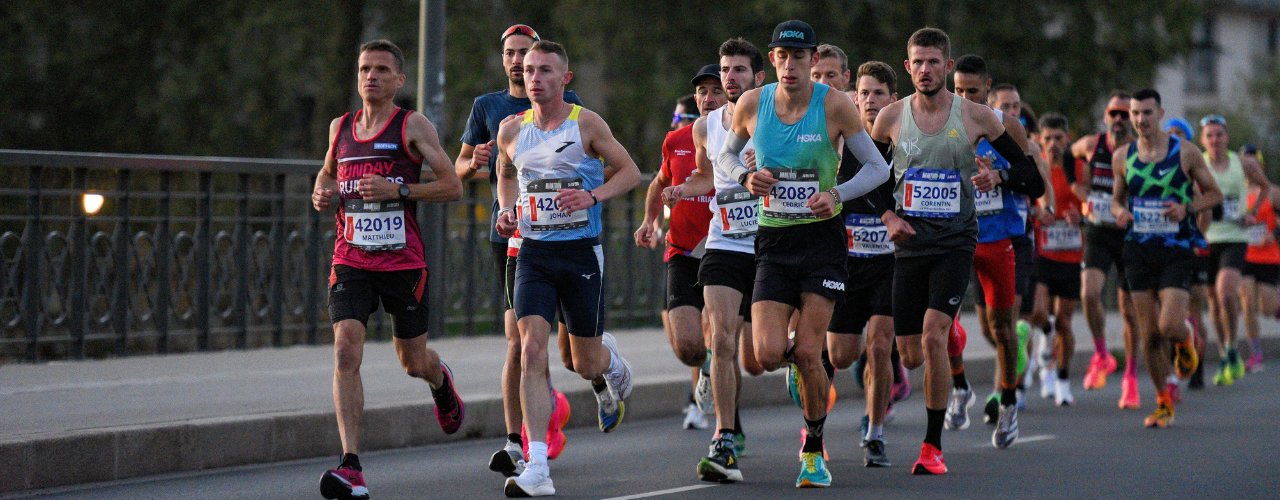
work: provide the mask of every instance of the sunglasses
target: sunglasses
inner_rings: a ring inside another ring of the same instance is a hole
[[[505,30],[500,39],[500,41],[505,41],[506,38],[513,35],[518,34],[527,36],[531,38],[535,41],[540,41],[538,34],[529,26],[521,24],[516,24]]]
[[[1224,117],[1220,115],[1214,115],[1210,115],[1203,117],[1200,121],[1200,126],[1204,127],[1211,124],[1217,124],[1226,127],[1226,121]]]
[[[1128,111],[1120,109],[1113,109],[1106,112],[1110,117],[1120,119],[1129,119],[1130,115]]]
[[[699,114],[683,113],[673,113],[672,125],[683,120],[696,120],[700,116]]]

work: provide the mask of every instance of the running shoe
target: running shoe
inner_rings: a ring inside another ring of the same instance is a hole
[[[1056,384],[1056,372],[1051,365],[1043,365],[1039,371],[1039,376],[1041,388],[1040,395],[1043,399],[1053,398],[1055,394]]]
[[[1025,391],[1023,388],[1016,388],[1015,391],[1016,399],[1016,403],[1019,410],[1026,410]]]
[[[1008,406],[1002,405],[999,408],[999,413],[998,422],[992,436],[992,444],[997,448],[1004,449],[1012,445],[1017,438],[1019,433],[1019,427],[1017,418],[1018,412],[1017,404]]]
[[[796,488],[830,487],[831,482],[831,475],[826,466],[826,459],[824,458],[824,454],[814,453],[802,453],[800,457],[801,467],[796,483]]]
[[[1220,371],[1215,376],[1213,381],[1215,385],[1224,386],[1229,386],[1234,383],[1234,379],[1232,371],[1226,358],[1224,357],[1221,363]]]
[[[555,396],[554,410],[552,416],[552,421],[558,421],[558,425],[562,430],[567,424],[571,416],[571,406],[565,394],[559,391],[553,389]]]
[[[1263,361],[1262,351],[1254,349],[1250,356],[1245,362],[1245,368],[1247,373],[1254,373],[1264,371],[1266,367]]]
[[[1162,428],[1166,427],[1172,423],[1174,419],[1174,410],[1171,404],[1167,404],[1161,403],[1154,412],[1145,419],[1144,423],[1145,427]]]
[[[802,428],[800,432],[800,441],[801,447],[799,453],[798,453],[802,460],[805,453],[803,450],[804,445],[807,438],[807,428]],[[826,447],[824,441],[822,455],[824,459],[828,459],[829,455],[827,453]]]
[[[443,376],[443,381],[440,388],[431,390],[434,401],[434,412],[441,428],[445,434],[453,434],[459,429],[465,417],[465,406],[454,386],[452,373],[448,365],[441,361],[440,366]]]
[[[942,452],[938,447],[927,443],[922,443],[920,455],[912,470],[912,474],[917,475],[938,475],[945,474],[947,470]]]
[[[607,370],[604,374],[605,381],[611,388],[617,396],[618,400],[624,400],[628,398],[632,390],[632,368],[628,361],[620,355],[618,351],[616,338],[610,332],[604,332],[602,336],[602,343],[608,350],[613,358],[618,360],[620,368],[617,370]]]
[[[746,448],[745,443],[745,435],[740,432],[736,432],[734,435],[734,450],[736,456],[744,456]]]
[[[1075,403],[1073,395],[1070,388],[1070,379],[1059,379],[1054,382],[1055,386],[1054,393],[1054,401],[1057,406],[1069,406]]]
[[[959,324],[959,315],[957,314],[949,331],[947,349],[948,357],[952,358],[961,356],[967,343],[967,333],[963,327]]]
[[[1117,361],[1115,357],[1107,351],[1102,353],[1095,353],[1091,360],[1089,368],[1084,378],[1084,386],[1086,390],[1096,390],[1105,387],[1106,383],[1106,377],[1117,369]]]
[[[698,405],[694,403],[689,403],[683,411],[685,416],[682,427],[687,430],[705,430],[709,424],[705,414],[700,409]]]
[[[887,457],[885,450],[885,445],[883,441],[878,439],[868,441],[864,447],[864,467],[871,468],[890,467],[891,463]]]
[[[896,366],[899,373],[899,381],[892,386],[891,393],[891,401],[896,403],[908,399],[912,393],[912,387],[909,378],[909,373],[903,365],[900,364]]]
[[[1180,389],[1178,383],[1174,381],[1166,381],[1166,392],[1169,394],[1171,402],[1175,403],[1179,403],[1183,400],[1181,398]]]
[[[615,429],[622,421],[625,413],[625,402],[616,396],[612,387],[607,387],[606,389],[595,394],[598,404],[598,417],[599,427],[602,432],[609,432]]]
[[[556,459],[563,451],[568,440],[553,418],[549,423],[547,433],[548,459]],[[522,423],[521,434],[523,456],[528,457],[529,440],[526,429]]]
[[[1138,409],[1140,406],[1140,398],[1138,390],[1138,385],[1136,375],[1125,375],[1122,380],[1122,394],[1118,403],[1119,408],[1124,409]]]
[[[512,498],[522,498],[527,497],[550,496],[555,494],[555,489],[549,474],[549,468],[545,465],[530,465],[518,476],[506,478],[504,488],[505,496]]]
[[[799,408],[803,409],[803,405],[800,390],[802,383],[800,372],[798,366],[794,363],[789,363],[788,368],[786,381],[789,394],[792,399],[794,404]]]
[[[987,399],[984,408],[984,423],[995,425],[997,422],[999,417],[1000,395],[998,392],[993,392]]]
[[[1198,355],[1194,343],[1194,338],[1190,336],[1185,340],[1174,345],[1174,351],[1175,355],[1174,362],[1175,373],[1178,378],[1187,379],[1195,372],[1199,362]]]
[[[1188,388],[1192,390],[1199,390],[1204,388],[1204,362],[1198,364],[1197,368],[1190,378],[1188,384]],[[1201,352],[1201,359],[1203,359],[1203,355]]]
[[[1228,353],[1229,366],[1231,369],[1233,379],[1238,380],[1242,379],[1246,372],[1244,364],[1239,355],[1238,349],[1231,349]]]
[[[970,389],[965,389],[953,388],[948,403],[947,409],[944,420],[944,427],[949,430],[955,431],[967,429],[971,423],[968,416],[968,409],[972,407],[976,401],[976,394]]]
[[[1020,373],[1027,371],[1028,363],[1028,351],[1027,346],[1029,338],[1030,328],[1028,323],[1022,320],[1018,320],[1015,327],[1018,343],[1017,372]]]
[[[697,467],[699,478],[704,481],[726,483],[743,481],[743,477],[735,456],[733,439],[724,433],[714,438],[710,448],[709,455],[701,459]]]
[[[489,466],[490,470],[501,473],[506,477],[511,477],[516,476],[523,472],[525,462],[522,447],[512,442],[508,441],[503,449],[496,452],[492,455]]]
[[[698,380],[695,389],[695,399],[698,409],[704,414],[714,414],[715,408],[714,395],[709,371],[700,371]]]
[[[830,413],[834,407],[834,405],[837,399],[837,391],[834,385],[834,381],[832,379],[829,389],[827,403],[828,403],[827,412]]]
[[[867,435],[869,431],[869,415],[864,413],[860,419],[859,434],[861,443],[860,446],[864,448],[868,445]]]
[[[320,481],[320,490],[323,497],[327,499],[350,499],[363,500],[371,498],[363,479],[362,472],[352,467],[340,466],[340,467],[326,471]]]

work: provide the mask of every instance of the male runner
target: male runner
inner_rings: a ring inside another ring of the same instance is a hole
[[[734,112],[732,130],[716,160],[719,167],[729,170],[731,176],[759,197],[759,229],[756,243],[757,265],[752,311],[756,357],[768,371],[792,363],[801,380],[806,432],[797,487],[829,487],[831,479],[823,454],[823,429],[826,419],[829,382],[820,359],[824,336],[836,300],[842,297],[845,287],[846,234],[838,217],[842,203],[868,193],[888,178],[888,168],[863,129],[853,102],[847,95],[811,81],[810,70],[818,61],[816,36],[810,24],[792,19],[775,26],[769,56],[780,82],[744,93]],[[836,186],[836,177],[840,156],[835,147],[842,142],[864,166],[853,178]],[[755,140],[759,170],[750,172],[739,155],[749,138]],[[799,311],[794,344],[789,346],[788,325],[794,311]]]
[[[410,376],[422,379],[430,385],[437,419],[447,435],[458,431],[466,411],[453,385],[453,375],[434,350],[426,347],[428,321],[427,269],[423,255],[423,241],[416,222],[417,202],[439,203],[457,200],[462,196],[461,182],[450,174],[448,157],[440,147],[435,127],[421,114],[402,109],[393,104],[394,95],[405,83],[402,51],[389,40],[377,40],[361,45],[358,62],[358,88],[363,108],[331,121],[325,164],[318,173],[311,200],[316,211],[327,211],[335,194],[342,200],[336,210],[336,237],[330,284],[329,313],[334,326],[335,366],[333,387],[337,421],[344,454],[339,467],[325,472],[319,485],[324,498],[370,498],[358,457],[364,398],[360,373],[367,321],[380,302],[394,320],[394,344],[400,362]],[[429,183],[418,183],[424,160],[439,180]]]
[[[616,403],[621,418],[624,400],[631,393],[631,366],[620,355],[611,337],[602,340],[603,254],[598,238],[601,227],[599,202],[627,193],[640,180],[638,169],[599,115],[563,101],[564,87],[572,78],[565,49],[555,42],[539,41],[531,47],[524,61],[524,72],[532,108],[519,119],[507,120],[500,127],[497,141],[502,172],[498,182],[500,212],[496,227],[500,234],[510,236],[518,227],[525,238],[517,264],[514,307],[521,338],[521,402],[526,430],[531,434],[526,467],[519,476],[507,478],[504,489],[507,496],[542,496],[555,494],[547,461],[546,434],[538,431],[549,426],[552,399],[545,389],[548,337],[557,307],[561,308],[568,326],[574,369],[583,379],[594,380],[603,375],[608,387],[593,386],[604,408]],[[617,173],[605,181],[603,161],[618,167]]]
[[[1117,270],[1117,290],[1120,313],[1123,320],[1126,361],[1119,407],[1127,409],[1138,409],[1140,402],[1137,386],[1135,355],[1138,341],[1134,315],[1126,281],[1122,251],[1126,230],[1116,225],[1110,211],[1114,176],[1111,161],[1114,152],[1122,149],[1133,139],[1129,110],[1130,94],[1114,90],[1109,97],[1104,118],[1107,132],[1083,137],[1072,144],[1071,151],[1074,157],[1088,161],[1088,168],[1081,172],[1079,182],[1073,189],[1078,195],[1085,194],[1087,201],[1083,206],[1086,217],[1085,240],[1081,278],[1083,311],[1093,339],[1095,352],[1083,381],[1085,390],[1101,389],[1106,383],[1106,377],[1116,369],[1116,361],[1106,347],[1106,314],[1101,303],[1101,292],[1108,272],[1114,263]]]
[[[1270,185],[1258,163],[1253,158],[1240,156],[1227,149],[1228,137],[1225,118],[1219,115],[1210,115],[1202,118],[1200,140],[1205,149],[1204,160],[1223,195],[1222,205],[1213,209],[1212,220],[1205,235],[1210,251],[1207,273],[1213,284],[1209,289],[1211,317],[1218,333],[1222,361],[1220,372],[1213,378],[1216,385],[1229,385],[1246,374],[1244,364],[1236,348],[1240,303],[1239,288],[1249,240],[1247,227],[1253,224],[1262,200],[1270,197]],[[1253,204],[1248,204],[1248,186],[1258,187],[1260,194]]]
[[[489,237],[499,282],[505,284],[504,334],[507,340],[507,351],[502,370],[502,393],[507,438],[502,449],[492,455],[489,468],[507,476],[519,474],[518,462],[523,460],[521,429],[522,418],[519,401],[520,360],[521,344],[512,307],[514,285],[507,280],[508,274],[514,274],[514,259],[509,257],[509,240],[501,236],[493,229],[498,210],[496,190],[497,175],[494,139],[501,123],[505,118],[529,109],[531,105],[526,92],[523,69],[523,57],[540,37],[530,26],[517,24],[505,30],[501,36],[503,65],[508,83],[507,89],[479,96],[475,100],[461,139],[463,145],[453,166],[459,178],[465,181],[486,170],[494,197]],[[561,428],[568,418],[570,411],[568,399],[561,393],[553,389],[557,418],[554,426],[550,456],[558,456],[565,443]],[[577,95],[567,90],[565,98],[569,103],[582,104]]]
[[[706,344],[703,329],[703,287],[699,285],[697,275],[712,213],[708,209],[709,195],[671,207],[667,247],[664,257],[667,264],[667,301],[663,316],[664,329],[678,358],[693,369],[694,391],[690,396],[690,403],[684,410],[686,417],[682,425],[687,429],[705,429],[707,425],[705,414],[713,412],[714,408]],[[727,102],[720,80],[718,65],[712,64],[703,67],[692,80],[695,90],[693,97],[698,114],[684,126],[668,134],[663,144],[663,162],[647,191],[644,221],[634,234],[637,246],[652,248],[658,245],[664,207],[661,195],[665,188],[683,183],[696,169],[696,150],[691,126],[698,116],[704,116]]]
[[[1017,190],[1012,187],[976,193],[975,204],[979,231],[974,260],[975,274],[981,286],[983,299],[975,305],[982,333],[997,351],[996,389],[988,399],[986,422],[997,424],[1002,406],[1018,404],[1017,389],[1020,370],[1025,364],[1025,352],[1014,331],[1015,309],[1017,298],[1016,254],[1012,239],[1026,235],[1026,224],[1021,213],[1026,212],[1027,196],[1039,197],[1046,194],[1041,174],[1036,173],[1038,182],[1028,185],[1029,190]],[[985,61],[978,56],[970,54],[956,60],[953,78],[955,91],[958,96],[981,105],[986,105],[991,82]],[[962,427],[956,421],[967,421],[967,407],[973,396],[964,375],[962,362],[953,362],[953,388],[948,406],[947,427],[954,430]],[[1038,150],[1029,147],[1026,141],[1027,134],[1016,117],[991,109],[1023,150],[1038,155]],[[998,172],[1009,169],[1009,162],[999,155],[984,138],[975,149],[976,154]],[[1026,251],[1031,252],[1029,239]]]
[[[883,217],[896,246],[893,294],[894,329],[904,365],[911,367],[925,365],[925,390],[928,425],[920,456],[913,469],[914,474],[941,474],[947,471],[941,452],[941,433],[949,393],[947,347],[948,334],[968,284],[978,233],[973,190],[990,191],[1000,184],[1023,184],[1035,174],[1033,165],[990,108],[963,99],[946,90],[946,79],[955,64],[949,57],[950,39],[941,29],[925,28],[914,32],[907,45],[908,58],[904,62],[917,92],[880,110],[872,135],[884,153],[893,145],[896,212]],[[1011,162],[1011,168],[1003,175],[990,170],[976,159],[974,147],[983,138],[989,139],[995,150]],[[998,441],[1007,445],[1016,437],[1016,404],[996,429],[1006,431]]]
[[[755,197],[713,162],[729,134],[736,103],[743,94],[759,86],[765,78],[763,55],[754,45],[742,38],[731,38],[719,47],[719,76],[729,102],[693,123],[693,137],[696,150],[697,171],[683,184],[667,188],[663,195],[667,202],[679,206],[679,199],[715,192],[709,205],[711,217],[705,252],[698,273],[698,282],[702,284],[711,342],[711,375],[717,427],[708,455],[700,460],[697,469],[700,479],[707,481],[734,482],[743,480],[737,460],[744,450],[745,442],[737,409],[741,379],[737,350],[743,344],[743,360],[749,371],[758,374],[750,365],[757,364],[750,345],[750,292],[754,281],[755,243],[758,219]],[[751,154],[755,147],[748,145]]]
[[[1112,164],[1116,174],[1111,211],[1119,227],[1128,227],[1123,252],[1127,279],[1152,381],[1157,389],[1157,409],[1144,420],[1147,427],[1166,427],[1174,420],[1174,404],[1164,384],[1169,373],[1170,344],[1173,344],[1174,369],[1184,379],[1196,369],[1198,359],[1193,339],[1186,325],[1188,290],[1194,265],[1193,240],[1201,238],[1192,215],[1221,203],[1222,196],[1197,147],[1166,134],[1159,126],[1163,113],[1159,92],[1145,88],[1132,95],[1129,108],[1138,139],[1113,155]],[[1199,195],[1193,195],[1192,181],[1201,189]]]

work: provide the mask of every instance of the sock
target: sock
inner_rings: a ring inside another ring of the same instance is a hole
[[[816,420],[805,419],[806,427],[806,439],[801,452],[810,453],[823,453],[823,433],[826,417],[826,415]]]
[[[734,414],[734,428],[733,430],[735,435],[744,435],[738,410],[735,407]]]
[[[1172,402],[1171,397],[1168,391],[1163,389],[1157,391],[1157,405],[1172,406]]]
[[[829,353],[827,350],[823,350],[821,357],[823,367],[828,377],[829,381],[833,380],[834,374],[836,369],[830,360]]]
[[[362,471],[362,469],[357,455],[352,453],[347,453],[343,455],[340,466],[341,467],[346,467],[354,469],[358,471]]]
[[[507,441],[518,446],[523,446],[521,435],[518,433],[509,433],[507,436]]]
[[[1053,322],[1046,322],[1046,324],[1041,328],[1044,335],[1047,336],[1051,336],[1053,333]]]
[[[1125,377],[1136,377],[1136,365],[1132,356],[1127,356],[1126,359]]]
[[[926,434],[923,442],[934,446],[941,450],[941,431],[943,427],[943,423],[946,409],[932,409],[926,408],[927,418],[927,423]]]
[[[607,384],[602,381],[601,382],[597,382],[593,380],[592,385],[594,392],[598,394],[604,392],[607,388]]]
[[[529,444],[528,455],[530,464],[547,464],[548,446],[546,442],[530,441]]]
[[[1096,337],[1093,339],[1095,346],[1095,352],[1098,354],[1102,354],[1107,352],[1106,343],[1105,337]]]
[[[962,369],[957,373],[953,372],[953,387],[958,389],[965,390],[969,390],[969,385],[967,381],[967,378],[963,369]]]
[[[1000,404],[1003,406],[1008,406],[1016,404],[1016,388],[1013,387],[1007,388],[1002,387],[1000,395]]]
[[[892,365],[893,379],[895,385],[903,383],[902,382],[901,358],[895,344],[891,350],[891,354],[890,358]]]
[[[1069,368],[1065,367],[1057,369],[1057,375],[1059,380],[1069,380]]]
[[[795,349],[795,345],[793,344],[784,350],[783,357],[785,361],[791,362],[793,361],[793,357]]]
[[[863,438],[869,441],[874,440],[883,441],[883,424],[877,425],[869,426],[866,436]]]

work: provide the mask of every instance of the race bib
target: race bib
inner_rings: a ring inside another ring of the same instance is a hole
[[[891,254],[895,251],[894,243],[889,239],[887,229],[880,217],[866,214],[850,214],[846,219],[845,223],[848,246],[848,255],[856,257],[870,257]]]
[[[1004,206],[1004,190],[997,185],[994,189],[985,193],[975,190],[975,211],[978,216],[985,216],[997,214],[1003,210]]]
[[[961,185],[958,171],[916,168],[908,168],[904,175],[903,210],[907,215],[931,218],[951,218],[959,215],[961,204]]]
[[[1082,249],[1083,238],[1080,227],[1069,223],[1065,220],[1059,220],[1048,226],[1042,226],[1042,231],[1044,235],[1044,251],[1072,251]]]
[[[1134,197],[1132,201],[1132,210],[1134,218],[1133,227],[1133,232],[1144,235],[1171,236],[1178,234],[1178,223],[1166,217],[1163,213],[1168,209],[1167,204],[1173,198],[1156,198]]]
[[[1115,224],[1115,217],[1110,211],[1112,199],[1112,193],[1097,191],[1091,191],[1087,199],[1089,211],[1089,220],[1096,224]]]
[[[345,225],[344,238],[353,247],[368,251],[380,251],[399,250],[405,248],[407,241],[404,203],[400,200],[391,200],[379,202],[367,202],[361,199],[348,199],[344,201]]]
[[[818,173],[816,169],[782,169],[771,167],[764,168],[779,182],[773,185],[768,195],[764,198],[762,214],[767,217],[786,219],[811,219],[816,217],[810,208],[805,206],[810,197],[819,191]]]
[[[1250,224],[1247,229],[1249,246],[1261,246],[1265,244],[1267,234],[1269,233],[1269,229],[1265,223]]]
[[[1242,218],[1241,207],[1241,200],[1238,198],[1224,198],[1222,202],[1222,208],[1223,220],[1228,221],[1237,221]]]
[[[752,195],[745,187],[736,186],[716,194],[716,202],[720,217],[721,233],[725,238],[738,239],[754,236],[758,227],[758,197]]]
[[[559,194],[559,189],[582,189],[583,183],[580,177],[571,178],[534,180],[529,182],[526,190],[528,195],[528,206],[527,215],[529,219],[530,230],[539,232],[576,229],[588,226],[588,210],[584,209],[575,211],[571,213],[565,213],[555,199]]]

